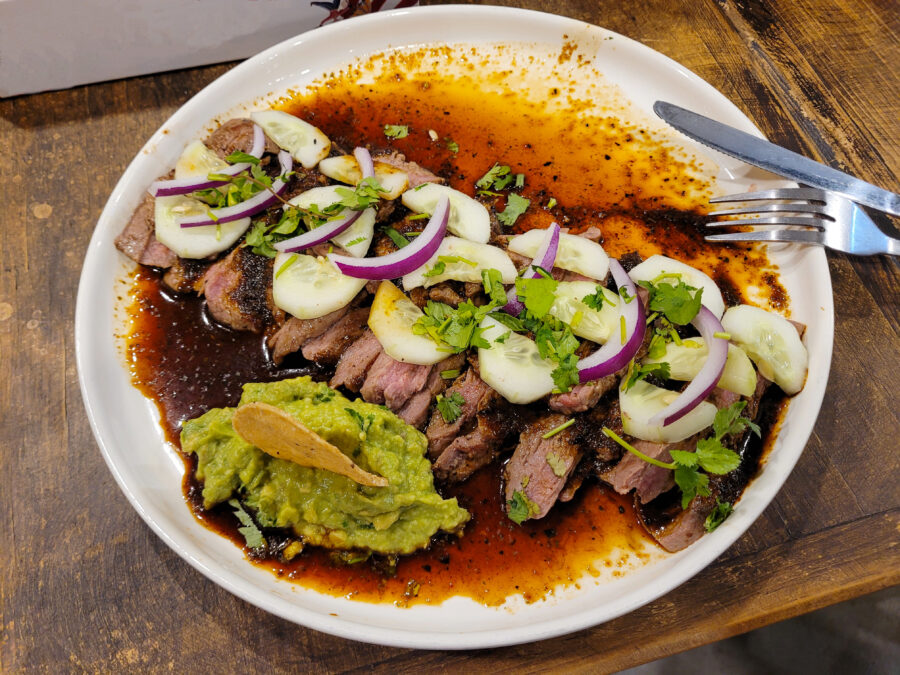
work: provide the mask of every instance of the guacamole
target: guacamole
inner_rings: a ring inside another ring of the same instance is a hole
[[[274,458],[241,439],[232,429],[231,418],[235,408],[216,408],[184,424],[181,435],[182,450],[197,455],[196,479],[203,485],[202,496],[207,509],[237,495],[262,527],[289,528],[307,543],[332,548],[366,548],[379,553],[409,553],[426,546],[437,531],[457,532],[469,518],[468,512],[458,506],[456,499],[444,499],[434,490],[431,466],[425,455],[427,444],[425,436],[382,406],[348,399],[324,384],[302,377],[270,383],[246,383],[238,406],[252,402],[265,402],[283,409],[353,459],[363,469],[386,477],[390,484],[386,487],[365,487],[344,476]]]

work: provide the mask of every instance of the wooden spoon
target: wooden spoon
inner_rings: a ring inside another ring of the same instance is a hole
[[[364,471],[337,448],[281,409],[266,403],[254,402],[237,407],[232,418],[233,428],[240,437],[274,457],[294,462],[302,466],[325,469],[349,478],[362,485],[381,487],[389,485],[386,478]]]

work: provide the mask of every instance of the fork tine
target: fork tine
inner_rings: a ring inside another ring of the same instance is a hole
[[[725,209],[709,212],[705,215],[712,217],[717,216],[746,214],[753,213],[784,213],[788,212],[797,213],[820,213],[822,207],[819,205],[802,202],[801,203],[787,204],[749,205],[741,208]]]
[[[761,191],[736,194],[732,194],[710,198],[709,203],[720,203],[763,200],[784,199],[826,201],[826,195],[825,191],[813,188],[786,188],[782,189],[772,189]]]
[[[770,225],[783,225],[821,228],[825,226],[826,222],[817,217],[809,217],[772,216],[757,218],[735,219],[716,221],[710,221],[703,224],[707,227],[751,226]]]
[[[816,231],[794,230],[771,230],[769,231],[759,231],[709,235],[704,238],[708,241],[731,242],[762,242],[766,241],[817,244],[823,244],[823,233]]]

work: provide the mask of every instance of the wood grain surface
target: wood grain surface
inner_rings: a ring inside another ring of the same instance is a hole
[[[856,259],[828,253],[835,295],[836,331],[831,376],[822,411],[805,453],[781,493],[745,536],[704,572],[656,602],[615,621],[570,636],[512,648],[457,653],[393,649],[351,642],[292,625],[242,602],[195,572],[146,527],[116,487],[91,434],[78,388],[73,343],[75,296],[82,260],[97,217],[122,171],[151,133],[187,99],[231,66],[221,65],[0,100],[0,263],[0,672],[147,671],[215,672],[454,671],[486,672],[615,671],[898,583],[900,579],[898,489],[900,422],[897,411],[897,365],[900,361],[900,266],[895,258]],[[900,189],[900,12],[896,1],[832,0],[561,0],[496,2],[563,14],[620,32],[679,61],[726,94],[776,142],[888,188]],[[892,220],[873,213],[877,223],[897,237]]]

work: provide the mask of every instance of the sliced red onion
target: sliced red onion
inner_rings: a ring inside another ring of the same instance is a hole
[[[365,148],[361,147],[354,148],[354,156],[360,168],[361,174],[361,179],[371,178],[375,176],[374,167],[374,162],[369,151]]]
[[[383,256],[371,258],[357,258],[329,253],[328,257],[343,274],[356,278],[375,280],[383,280],[399,278],[422,266],[436,253],[445,234],[449,217],[450,205],[449,200],[445,195],[438,202],[432,215],[422,233],[416,237],[415,241],[393,253]]]
[[[279,195],[285,188],[286,182],[279,179],[273,182],[271,189],[263,190],[250,199],[233,206],[210,210],[211,217],[206,214],[185,218],[179,223],[182,228],[226,223],[254,215],[267,208],[277,200]],[[293,163],[291,155],[287,151],[280,151],[279,156],[282,176],[292,170]]]
[[[608,341],[596,351],[578,362],[579,377],[581,384],[619,371],[627,365],[637,352],[643,340],[646,329],[644,309],[634,283],[618,261],[611,258],[609,262],[612,275],[620,291],[624,288],[632,299],[626,303],[620,296],[620,304],[619,316],[624,316],[626,338],[623,343],[620,330],[614,330]]]
[[[195,191],[219,187],[228,183],[228,181],[220,181],[210,180],[204,176],[199,176],[190,178],[154,181],[147,190],[152,197],[161,197],[188,194]],[[255,124],[253,125],[254,137],[253,144],[249,154],[257,158],[261,158],[265,145],[265,138],[262,128]],[[250,168],[251,163],[238,163],[216,172],[224,175],[235,176]]]
[[[345,209],[341,216],[334,220],[330,220],[308,232],[275,244],[274,248],[279,251],[286,252],[294,252],[304,250],[333,238],[346,230],[361,216],[363,212]]]
[[[539,274],[534,267],[540,267],[548,271],[552,270],[557,255],[560,236],[560,226],[553,221],[549,227],[531,263],[523,274],[521,278],[537,278]],[[512,287],[508,293],[508,302],[501,310],[513,316],[517,316],[524,310],[524,304],[518,299],[515,287]]]
[[[724,333],[724,328],[715,315],[702,304],[692,323],[698,330],[708,346],[708,355],[702,368],[690,383],[669,406],[650,418],[649,423],[653,425],[666,426],[676,421],[686,415],[703,401],[716,385],[724,370],[728,353],[728,339],[715,337],[715,333]]]

